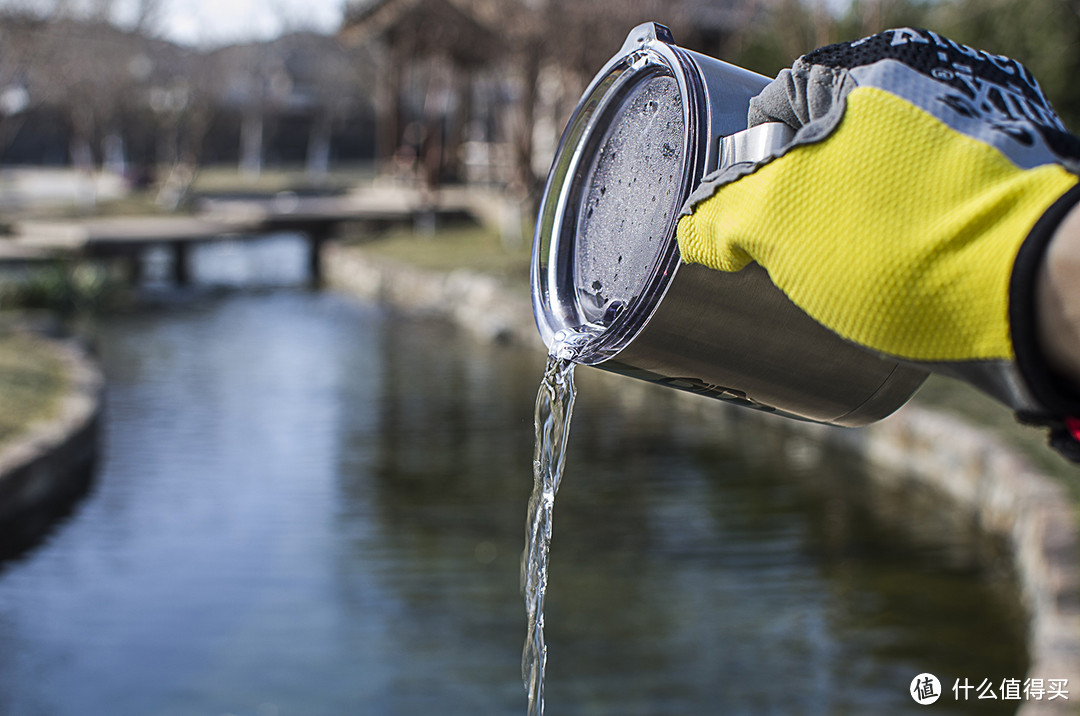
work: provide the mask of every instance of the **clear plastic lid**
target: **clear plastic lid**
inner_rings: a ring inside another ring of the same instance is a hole
[[[549,348],[561,330],[594,335],[577,360],[583,363],[598,363],[616,354],[641,330],[663,295],[680,261],[674,232],[679,212],[695,180],[703,142],[695,129],[699,98],[691,97],[687,78],[675,48],[653,40],[613,60],[593,81],[568,124],[550,173],[539,215],[532,267],[534,313],[542,337]]]

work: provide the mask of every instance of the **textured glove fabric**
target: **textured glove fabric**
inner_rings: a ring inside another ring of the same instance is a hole
[[[902,29],[814,51],[783,72],[751,104],[750,125],[779,120],[797,130],[794,140],[777,155],[753,166],[737,165],[709,178],[691,197],[677,230],[683,259],[731,273],[754,261],[767,270],[773,282],[809,315],[844,338],[877,352],[964,377],[1024,412],[1047,412],[1016,368],[1014,293],[1030,293],[1033,276],[1015,274],[1016,257],[1042,216],[1076,185],[1077,141],[1067,133],[1029,72],[1017,62],[962,46],[927,31]]]

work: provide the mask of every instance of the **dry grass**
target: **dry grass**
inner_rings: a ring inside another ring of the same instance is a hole
[[[0,334],[0,450],[9,441],[36,423],[52,418],[58,409],[67,384],[63,363],[42,339],[23,333]]]
[[[194,193],[204,193],[245,191],[267,193],[290,190],[319,189],[346,189],[371,180],[374,174],[371,166],[364,164],[352,166],[337,167],[321,178],[312,178],[302,166],[268,168],[256,175],[248,175],[241,172],[233,165],[218,165],[201,167],[191,188]]]
[[[365,253],[401,261],[425,269],[443,271],[466,269],[497,276],[513,287],[527,287],[529,279],[530,239],[526,236],[517,242],[504,242],[493,230],[467,222],[444,227],[433,233],[425,233],[402,228],[392,229],[375,237],[367,236],[344,237],[364,244]]]

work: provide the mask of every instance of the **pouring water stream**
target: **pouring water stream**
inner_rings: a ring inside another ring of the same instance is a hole
[[[528,716],[542,716],[544,709],[544,675],[546,666],[547,650],[544,638],[544,603],[548,574],[548,557],[551,537],[553,503],[561,481],[565,460],[565,450],[576,391],[574,383],[574,360],[582,344],[589,338],[589,334],[560,331],[551,347],[543,379],[536,399],[534,416],[535,448],[533,464],[534,486],[528,505],[525,549],[522,559],[521,576],[528,620],[528,630],[522,658],[522,678],[528,694]]]

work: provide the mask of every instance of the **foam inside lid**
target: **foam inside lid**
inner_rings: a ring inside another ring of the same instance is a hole
[[[678,207],[683,176],[685,126],[681,95],[677,81],[670,75],[655,74],[640,82],[629,91],[607,133],[588,173],[578,220],[578,235],[575,243],[574,282],[579,304],[589,321],[604,322],[614,309],[625,306],[642,291],[655,266],[658,255],[671,239],[670,232]]]

